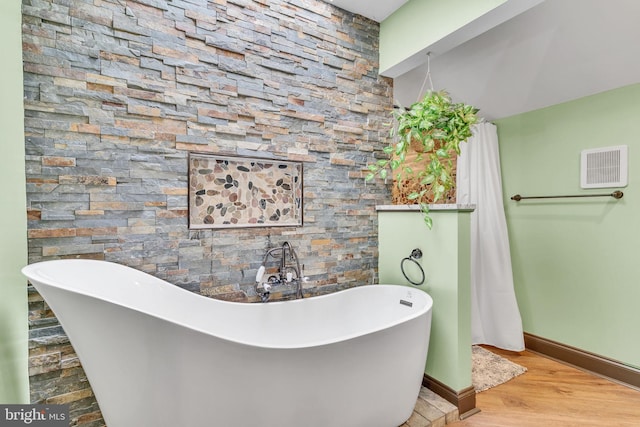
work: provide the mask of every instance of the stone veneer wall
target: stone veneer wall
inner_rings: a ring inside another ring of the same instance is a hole
[[[377,266],[377,235],[375,205],[389,201],[388,187],[364,184],[364,166],[385,143],[392,104],[392,82],[378,76],[378,24],[313,0],[23,0],[23,22],[29,262],[60,258],[92,258],[119,262],[147,272],[192,291],[232,300],[253,300],[253,279],[267,248],[290,240],[311,280],[306,295],[373,282]],[[187,153],[192,151],[304,161],[304,227],[190,231],[187,227]],[[96,426],[104,424],[91,390],[72,347],[44,300],[30,287],[30,367],[32,402],[70,403],[73,425]]]

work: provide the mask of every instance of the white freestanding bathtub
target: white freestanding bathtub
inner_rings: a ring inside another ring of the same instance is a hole
[[[420,389],[429,342],[432,298],[420,290],[401,286],[379,285],[362,286],[323,296],[291,301],[248,304],[221,301],[201,296],[129,267],[104,261],[82,260],[54,260],[27,265],[22,271],[51,307],[67,334],[83,365],[108,427],[300,427],[397,427],[410,417]]]

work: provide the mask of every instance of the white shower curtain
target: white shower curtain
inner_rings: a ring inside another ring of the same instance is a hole
[[[457,204],[476,204],[476,209],[471,215],[471,294],[472,344],[486,344],[509,350],[520,351],[524,349],[522,322],[515,295],[507,228],[502,195],[502,190],[497,131],[496,126],[487,122],[474,125],[473,136],[465,143],[461,144],[461,154],[458,159],[457,170]]]

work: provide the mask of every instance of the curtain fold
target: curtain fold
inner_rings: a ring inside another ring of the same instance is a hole
[[[461,151],[457,165],[457,204],[476,204],[476,209],[471,215],[471,298],[472,340],[473,344],[486,344],[512,351],[522,351],[524,347],[522,322],[515,295],[508,234],[503,201],[497,130],[495,124],[484,122],[474,126],[473,135],[467,143],[461,144]]]

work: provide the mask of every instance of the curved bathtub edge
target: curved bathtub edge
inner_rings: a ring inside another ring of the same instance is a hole
[[[22,268],[21,272],[31,281],[33,286],[40,292],[38,281],[43,284],[111,303],[162,320],[167,321],[188,329],[198,332],[211,335],[223,340],[240,345],[268,349],[294,349],[309,348],[325,346],[351,340],[358,337],[372,334],[398,325],[418,317],[432,309],[433,300],[429,294],[418,288],[410,288],[404,285],[384,284],[370,284],[357,286],[326,294],[301,299],[263,303],[247,303],[226,301],[205,296],[185,289],[138,269],[114,262],[101,260],[73,259],[69,260],[51,260],[32,263]],[[228,334],[214,333],[201,325],[191,323],[177,316],[162,316],[149,307],[142,308],[92,291],[88,289],[71,289],[61,284],[54,278],[42,273],[42,267],[52,263],[59,264],[69,264],[106,265],[117,270],[138,276],[143,280],[149,280],[154,285],[179,294],[184,298],[192,299],[197,304],[221,305],[221,307],[249,310],[260,310],[267,306],[271,309],[283,304],[304,304],[311,300],[318,300],[340,298],[342,294],[365,292],[372,286],[389,289],[394,292],[399,292],[398,288],[403,288],[403,297],[398,296],[398,305],[404,301],[415,302],[414,298],[423,298],[425,302],[423,307],[419,310],[413,310],[411,315],[401,317],[380,327],[360,330],[356,332],[329,339],[308,342],[303,345],[292,344],[286,345],[282,344],[276,345],[255,342],[238,338]]]

